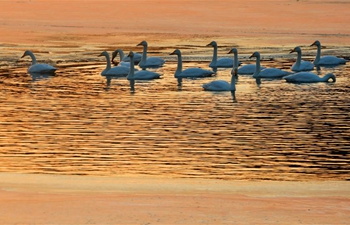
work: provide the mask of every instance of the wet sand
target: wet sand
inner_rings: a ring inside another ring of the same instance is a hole
[[[18,59],[26,48],[41,54],[43,61],[63,62],[72,66],[77,62],[99,62],[95,55],[103,50],[111,51],[118,47],[136,51],[141,49],[135,45],[145,39],[152,45],[151,52],[157,55],[168,54],[173,48],[190,46],[185,54],[210,56],[212,49],[202,48],[213,39],[219,43],[221,53],[234,46],[240,48],[242,55],[247,55],[256,49],[266,53],[279,54],[281,50],[286,53],[294,45],[308,46],[318,38],[329,50],[339,55],[348,54],[348,43],[350,43],[350,26],[348,22],[349,1],[243,1],[189,1],[37,1],[23,0],[21,1],[2,1],[0,7],[1,34],[0,41],[2,74],[6,74],[21,65]],[[347,224],[349,220],[350,190],[348,182],[341,181],[297,182],[246,182],[203,179],[183,179],[145,176],[95,177],[43,175],[0,173],[0,224],[191,224]]]

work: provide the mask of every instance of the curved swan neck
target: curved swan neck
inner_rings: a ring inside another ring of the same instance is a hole
[[[319,62],[321,55],[321,45],[317,45],[317,52],[316,57],[314,61],[314,64],[317,64]]]
[[[106,52],[104,55],[106,58],[107,63],[106,68],[107,70],[111,69],[111,63],[110,58],[108,53]]]
[[[117,51],[120,57],[120,62],[123,60],[124,56],[124,52],[122,50],[118,49]]]
[[[336,78],[335,77],[332,73],[329,73],[327,74],[323,77],[321,78],[323,82],[324,81],[328,81],[330,79],[333,81],[331,82],[336,82]]]
[[[178,58],[177,69],[175,73],[175,76],[181,73],[182,71],[182,57],[181,53],[179,53],[177,54]]]
[[[260,54],[257,54],[256,57],[256,66],[255,71],[253,75],[254,78],[258,78],[261,70],[260,63]]]
[[[28,55],[30,56],[32,61],[32,65],[36,64],[37,60],[36,62],[36,58],[34,54],[30,51],[28,51],[27,54]]]

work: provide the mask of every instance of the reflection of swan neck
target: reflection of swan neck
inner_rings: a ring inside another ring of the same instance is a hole
[[[129,56],[130,58],[130,68],[129,73],[127,77],[127,79],[132,80],[134,79],[134,74],[135,70],[134,65],[134,56]]]
[[[236,79],[236,75],[232,75],[231,78],[231,91],[235,91],[236,90],[235,85]]]
[[[30,51],[27,52],[29,56],[30,56],[32,61],[32,65],[36,64],[36,58],[34,54]]]

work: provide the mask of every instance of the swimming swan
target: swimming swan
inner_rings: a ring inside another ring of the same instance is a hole
[[[112,68],[111,67],[111,63],[109,55],[106,51],[104,51],[98,56],[105,56],[106,58],[107,63],[106,67],[101,73],[101,75],[106,76],[115,76],[124,77],[128,75],[130,70],[129,67],[121,66],[116,66]]]
[[[274,68],[268,68],[261,70],[260,63],[260,54],[259,52],[255,52],[248,58],[256,57],[256,69],[253,75],[254,78],[280,78],[282,77],[290,74],[290,72],[284,71],[280,69]]]
[[[139,65],[143,70],[147,68],[155,68],[162,67],[165,62],[165,60],[159,57],[147,57],[147,55],[148,45],[146,41],[142,41],[136,46],[143,46],[143,52],[141,60],[139,63]]]
[[[234,63],[234,60],[230,58],[217,58],[217,51],[218,47],[216,42],[214,41],[213,41],[206,45],[207,47],[210,46],[211,46],[214,48],[212,61],[210,62],[209,67],[213,68],[214,72],[216,72],[217,68],[232,68]]]
[[[199,68],[190,68],[183,70],[182,69],[182,55],[180,50],[178,49],[174,50],[170,55],[176,55],[178,56],[178,60],[177,69],[175,72],[174,77],[178,79],[178,86],[181,86],[182,84],[182,78],[191,78],[206,77],[213,76],[215,73],[212,71]]]
[[[310,71],[314,69],[314,64],[308,61],[303,61],[301,60],[302,54],[301,48],[298,46],[291,50],[290,53],[297,52],[297,60],[292,66],[291,70],[294,71],[298,72],[303,71]]]
[[[54,74],[57,69],[57,68],[54,67],[50,65],[42,63],[37,64],[36,62],[36,58],[34,54],[30,50],[26,50],[21,58],[22,58],[26,56],[30,56],[32,60],[32,64],[28,69],[27,71],[30,73],[34,73],[38,74],[42,73],[49,74]]]
[[[321,43],[317,40],[312,44],[309,46],[317,46],[317,52],[315,60],[313,62],[314,65],[319,66],[335,66],[341,64],[345,64],[346,62],[346,60],[342,58],[339,58],[335,56],[330,55],[324,56],[321,57]]]
[[[333,81],[331,82],[336,82],[336,77],[331,73],[326,74],[324,77],[320,77],[317,75],[313,73],[309,72],[299,72],[294,74],[286,76],[284,78],[287,82],[294,83],[309,83],[324,82],[328,82],[330,78]]]
[[[115,59],[119,53],[120,58],[120,63],[119,61],[118,66],[125,66],[129,67],[130,65],[130,58],[126,56],[124,56],[124,52],[120,49],[116,49],[112,54],[112,58],[111,62],[113,63],[114,59]],[[134,53],[134,62],[136,65],[140,62],[142,55],[137,53]]]
[[[130,80],[149,80],[156,79],[160,78],[161,75],[158,73],[146,70],[142,70],[138,71],[135,72],[134,61],[134,53],[131,51],[128,55],[129,58],[130,56],[130,70],[128,76],[127,74],[127,79]]]
[[[231,76],[231,83],[228,82],[224,80],[216,80],[202,85],[203,89],[206,91],[236,91],[235,83],[236,81],[237,73],[237,69],[235,69],[235,71]]]
[[[254,74],[256,67],[256,65],[254,64],[248,64],[243,66],[242,66],[239,68],[238,69],[237,74],[247,75],[251,75]],[[238,66],[238,52],[236,48],[232,48],[228,53],[229,54],[234,54],[234,65],[232,70],[231,73],[232,75],[235,71],[235,67],[236,69]],[[266,69],[263,67],[261,67],[261,69]]]

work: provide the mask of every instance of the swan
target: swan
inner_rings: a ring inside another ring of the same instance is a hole
[[[101,73],[101,75],[106,76],[117,76],[124,77],[128,75],[130,69],[129,68],[129,67],[122,66],[118,66],[111,68],[111,63],[109,55],[106,51],[104,51],[98,56],[105,56],[106,58],[107,63],[106,67]]]
[[[127,76],[127,79],[130,80],[149,80],[156,79],[160,78],[161,75],[158,73],[146,70],[135,71],[134,62],[134,54],[131,50],[131,52],[129,52],[128,57],[130,57],[130,70]]]
[[[205,91],[236,91],[236,89],[235,85],[237,73],[237,69],[235,69],[235,71],[231,76],[231,83],[228,82],[224,80],[216,80],[202,85]]]
[[[321,57],[321,43],[317,40],[312,44],[309,46],[317,46],[317,52],[315,60],[313,62],[314,65],[317,66],[333,66],[346,63],[346,60],[342,58],[339,58],[335,56],[330,55],[324,56]]]
[[[309,83],[324,82],[328,82],[330,78],[333,81],[331,82],[336,82],[336,77],[331,73],[326,74],[324,77],[320,77],[317,75],[313,73],[309,72],[299,72],[294,74],[286,76],[284,78],[287,82],[294,83]]]
[[[260,61],[260,54],[259,52],[255,52],[248,58],[256,57],[256,67],[255,71],[253,75],[254,78],[280,78],[282,77],[290,74],[290,72],[284,71],[280,69],[276,68],[268,68],[261,70]]]
[[[314,64],[308,61],[303,61],[301,60],[302,52],[300,47],[298,46],[291,50],[290,53],[297,52],[297,60],[292,66],[291,70],[294,71],[298,72],[303,71],[310,71],[314,69]]]
[[[146,41],[142,41],[136,46],[143,46],[143,51],[142,55],[141,60],[139,63],[139,66],[144,70],[147,68],[155,68],[162,67],[165,62],[165,60],[159,57],[147,57],[147,54],[148,44]]]
[[[190,68],[183,70],[182,69],[182,55],[180,50],[178,48],[171,53],[169,54],[172,55],[176,55],[178,56],[178,60],[177,69],[174,75],[178,80],[178,86],[181,86],[182,84],[182,78],[191,78],[206,77],[213,76],[215,73],[212,71],[199,68]]]
[[[256,67],[256,65],[254,64],[248,64],[243,66],[239,68],[238,69],[237,74],[247,75],[251,75],[254,74]],[[231,72],[232,76],[235,70],[238,66],[238,52],[236,48],[232,48],[228,53],[229,54],[234,54],[234,65],[232,70]],[[266,69],[263,67],[261,67],[261,69]]]
[[[212,61],[210,62],[209,67],[213,68],[214,72],[216,72],[217,68],[232,68],[234,63],[234,60],[230,58],[217,58],[217,51],[218,47],[216,42],[214,41],[213,41],[206,45],[207,47],[210,46],[211,46],[214,48]]]
[[[32,64],[28,69],[27,71],[30,73],[38,74],[42,73],[49,74],[54,74],[57,69],[57,68],[54,67],[50,65],[42,63],[37,64],[36,62],[36,58],[34,54],[34,53],[29,50],[26,50],[21,58],[23,58],[26,56],[30,56],[32,60]]]
[[[117,57],[118,53],[120,57],[120,61],[118,65],[119,66],[125,66],[129,67],[130,65],[130,58],[126,56],[125,58],[124,53],[121,49],[116,49],[112,54],[112,58],[111,62],[113,63],[114,59]],[[142,55],[138,53],[134,53],[134,63],[137,64],[140,62]]]

